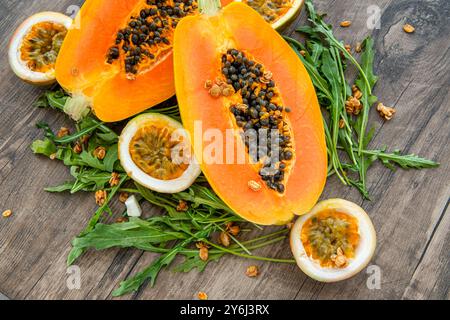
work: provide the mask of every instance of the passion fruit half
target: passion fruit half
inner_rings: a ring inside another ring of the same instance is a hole
[[[283,29],[292,21],[298,16],[301,10],[304,0],[235,0],[235,2],[242,2],[248,5],[258,12],[267,22],[271,24],[274,29],[281,30]]]
[[[12,69],[17,76],[26,82],[36,85],[50,85],[56,81],[54,68],[55,68],[56,59],[63,41],[72,23],[72,19],[64,14],[53,12],[41,12],[30,17],[20,25],[14,34],[10,42],[9,49],[9,62]]]
[[[290,241],[292,252],[301,270],[313,279],[324,282],[336,282],[352,277],[363,269],[370,261],[374,253],[376,245],[376,233],[370,218],[362,208],[352,202],[341,199],[329,199],[319,203],[307,214],[298,218],[291,230]]]
[[[163,193],[177,193],[189,188],[201,173],[200,166],[192,155],[189,135],[184,129],[181,123],[167,116],[155,113],[147,113],[138,116],[131,120],[123,130],[119,140],[119,157],[122,166],[130,177],[135,181],[151,190]]]

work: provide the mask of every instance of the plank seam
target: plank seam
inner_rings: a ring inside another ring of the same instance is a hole
[[[405,289],[403,293],[402,298],[403,298],[412,281],[420,266],[423,260],[432,241],[438,228],[442,221],[444,216],[447,211],[450,204],[450,196],[445,206],[439,217],[439,218],[435,225],[427,242],[423,251],[415,268],[413,272],[408,285]]]

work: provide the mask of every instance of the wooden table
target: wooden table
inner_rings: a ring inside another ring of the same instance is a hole
[[[308,278],[294,265],[259,263],[262,274],[257,278],[246,278],[245,269],[254,262],[233,257],[227,257],[208,266],[203,275],[195,271],[188,274],[163,272],[154,288],[146,287],[130,298],[149,299],[195,298],[199,291],[206,291],[211,299],[342,299],[353,298],[362,299],[419,298],[448,299],[450,278],[450,210],[449,206],[450,182],[450,50],[450,2],[446,0],[359,0],[315,0],[317,8],[329,14],[328,21],[335,26],[337,35],[353,46],[369,34],[374,34],[377,53],[375,67],[380,79],[375,91],[380,101],[396,108],[397,113],[392,121],[386,123],[372,109],[371,122],[378,128],[372,147],[389,146],[430,158],[441,163],[439,169],[414,171],[391,171],[378,164],[369,172],[369,190],[374,201],[363,201],[356,191],[343,186],[334,178],[329,179],[323,198],[340,197],[357,202],[371,214],[378,236],[378,248],[371,264],[378,266],[381,273],[381,289],[369,289],[366,284],[369,275],[364,271],[350,280],[334,284],[323,284]],[[89,252],[78,261],[82,281],[80,290],[68,290],[66,282],[68,276],[65,262],[71,240],[84,227],[96,207],[92,194],[57,195],[44,192],[42,187],[61,183],[69,178],[68,170],[62,165],[32,154],[29,144],[42,135],[34,124],[43,119],[56,129],[64,123],[64,117],[51,111],[34,108],[32,103],[42,90],[20,82],[10,69],[6,58],[9,37],[22,20],[34,13],[45,10],[66,11],[72,4],[81,4],[82,0],[0,0],[1,50],[0,89],[0,198],[1,210],[12,209],[14,214],[8,219],[0,218],[0,292],[12,299],[109,299],[111,291],[129,274],[135,273],[153,260],[156,255],[133,250],[110,250],[102,252]],[[368,9],[375,1],[382,15],[379,29],[371,30],[367,27]],[[262,250],[261,255],[290,257],[289,246],[287,242]],[[416,33],[406,34],[401,28],[407,21],[416,27]],[[306,22],[304,11],[287,33]],[[337,26],[341,20],[353,20],[352,27],[344,29]]]

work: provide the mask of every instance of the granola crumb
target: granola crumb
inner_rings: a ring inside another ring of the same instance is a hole
[[[345,48],[347,52],[351,54],[351,45],[347,44],[345,44],[344,47]]]
[[[209,90],[209,93],[212,97],[217,98],[221,95],[222,91],[221,87],[219,85],[215,84],[213,84]]]
[[[253,180],[249,180],[251,181],[248,181],[248,185],[251,190],[255,191],[259,191],[261,189],[261,185],[257,182]]]
[[[128,198],[129,198],[129,194],[126,192],[121,192],[119,195],[119,201],[123,203],[125,203]]]
[[[73,148],[73,150],[76,154],[80,154],[83,150],[81,144],[78,142],[76,142]]]
[[[305,50],[301,50],[300,53],[304,58],[306,55],[306,51]]]
[[[353,96],[350,96],[346,102],[345,104],[346,112],[349,114],[358,115],[360,112],[362,108],[362,104],[361,103],[358,99]]]
[[[409,24],[405,24],[403,27],[404,32],[409,33],[413,33],[415,31],[415,27],[413,27],[413,26]]]
[[[120,179],[120,177],[118,173],[114,172],[111,175],[111,177],[109,181],[110,186],[113,187],[119,185]]]
[[[348,264],[348,260],[343,251],[341,247],[340,246],[337,250],[336,254],[332,255],[331,258],[331,259],[338,268],[342,268],[347,266]]]
[[[352,23],[350,20],[344,20],[346,21],[342,21],[340,24],[340,26],[345,28],[350,26]]]
[[[100,146],[101,147],[97,147],[94,151],[94,156],[100,160],[103,160],[105,158],[106,154],[106,150],[105,148]]]
[[[231,96],[233,94],[233,90],[230,85],[224,85],[226,86],[222,86],[221,89],[222,90],[221,94],[226,97]]]
[[[122,223],[127,222],[130,220],[126,217],[122,216],[123,217],[119,217],[116,221],[116,223]]]
[[[105,203],[107,196],[107,192],[104,190],[97,190],[95,194],[95,198],[97,205],[101,206]]]
[[[345,123],[344,119],[340,119],[339,122],[339,128],[342,129],[345,127]]]
[[[179,200],[179,203],[177,207],[176,208],[177,211],[180,212],[186,212],[188,209],[189,208],[187,202],[183,200]]]
[[[70,130],[69,129],[65,127],[61,127],[59,131],[58,131],[56,136],[59,138],[61,138],[69,135],[70,134]]]
[[[355,49],[356,52],[359,53],[362,51],[362,44],[361,42],[357,42]]]
[[[88,144],[90,137],[90,135],[84,135],[80,140],[81,144],[86,145]]]
[[[221,231],[219,238],[219,242],[225,247],[229,247],[230,245],[230,237],[228,233],[224,231],[222,233]]]
[[[206,80],[204,85],[205,89],[209,89],[211,88],[213,84],[212,80]]]
[[[198,294],[198,298],[201,300],[208,300],[208,295],[204,292],[199,292]]]
[[[204,247],[201,247],[199,250],[199,256],[202,261],[207,261],[209,257],[209,252],[208,248]]]
[[[379,112],[380,116],[386,120],[391,120],[393,117],[396,111],[394,108],[383,105],[383,103],[379,103],[377,106],[377,111]]]
[[[240,233],[240,227],[238,225],[234,225],[231,221],[230,223],[228,223],[226,227],[226,231],[230,233],[231,235],[236,236]]]
[[[199,241],[198,243],[197,241],[195,245],[197,249],[206,248],[210,248],[210,246],[206,243],[202,241]]]
[[[356,85],[353,85],[352,87],[352,91],[353,97],[359,100],[361,99],[362,95],[362,93]]]
[[[6,218],[10,217],[12,214],[12,210],[8,210],[10,209],[6,210],[2,213],[2,215],[5,219]]]
[[[259,274],[259,270],[258,266],[254,265],[250,266],[249,266],[246,271],[246,275],[249,277],[257,277]]]

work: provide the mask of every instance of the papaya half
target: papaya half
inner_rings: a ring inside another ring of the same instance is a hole
[[[176,28],[174,42],[174,62],[176,91],[183,123],[191,136],[195,155],[205,175],[213,189],[228,206],[244,219],[263,225],[282,224],[291,220],[295,214],[299,215],[307,213],[316,203],[323,190],[327,174],[327,154],[322,116],[314,88],[307,72],[300,60],[279,34],[255,11],[242,3],[234,2],[220,10],[219,0],[199,0],[201,15],[184,18]],[[237,157],[244,150],[243,161]],[[217,142],[221,135],[226,142]]]
[[[68,33],[60,51],[56,64],[56,78],[60,85],[70,93],[86,97],[98,118],[107,122],[112,122],[122,120],[162,102],[175,94],[173,70],[173,61],[172,46],[174,29],[182,18],[197,13],[197,2],[192,0],[86,0]]]

